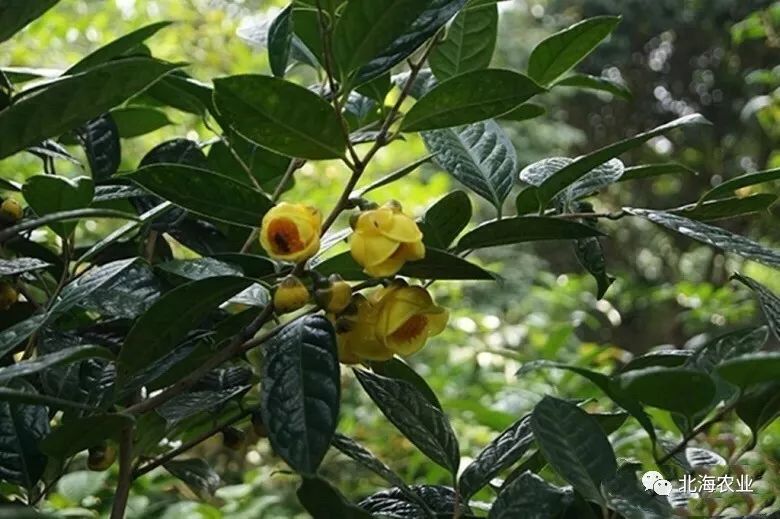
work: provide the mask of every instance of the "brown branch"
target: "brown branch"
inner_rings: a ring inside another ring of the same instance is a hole
[[[133,442],[133,435],[134,427],[131,426],[124,429],[121,433],[119,448],[119,480],[116,489],[110,519],[123,519],[124,517],[129,495],[132,478],[133,462],[132,458]]]
[[[703,422],[687,434],[682,441],[669,451],[661,458],[657,460],[657,464],[662,464],[669,460],[673,456],[687,447],[687,444],[694,438],[716,423],[722,420],[727,414],[733,410],[734,404],[726,406],[714,416],[710,419]]]

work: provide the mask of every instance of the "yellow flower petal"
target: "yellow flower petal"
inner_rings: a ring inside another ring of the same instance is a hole
[[[400,242],[416,242],[421,240],[423,236],[416,222],[411,218],[404,214],[393,214],[388,224],[380,227],[381,233],[390,238]]]
[[[364,267],[377,265],[383,262],[392,256],[399,247],[398,243],[381,235],[368,235],[364,233],[355,232],[350,239],[350,249],[352,256],[358,264]]]
[[[364,272],[371,277],[378,278],[394,276],[404,265],[405,261],[402,259],[391,256],[391,257],[376,265],[367,266],[364,268]]]

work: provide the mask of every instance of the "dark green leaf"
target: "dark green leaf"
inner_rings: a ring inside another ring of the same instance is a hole
[[[134,49],[160,30],[170,25],[172,22],[164,21],[145,26],[125,35],[94,51],[80,60],[66,71],[63,75],[74,75],[85,71],[96,66],[107,62],[113,60]]]
[[[525,215],[539,212],[539,202],[536,193],[536,188],[532,186],[529,186],[518,193],[515,203],[518,215]]]
[[[404,490],[405,494],[414,500],[417,497],[399,476],[373,454],[355,441],[349,437],[336,433],[332,442],[332,446],[351,459],[382,478],[394,487]]]
[[[322,315],[308,315],[291,322],[267,343],[263,367],[261,401],[263,421],[268,428],[271,445],[274,451],[296,471],[305,475],[315,474],[332,441],[337,426],[340,403],[340,373],[335,334],[331,323]]]
[[[627,151],[636,147],[657,136],[679,127],[696,124],[710,124],[699,114],[692,114],[680,118],[633,137],[604,147],[591,153],[581,156],[545,179],[538,187],[538,197],[542,206],[546,207],[549,201],[562,190],[571,185],[590,171]]]
[[[647,219],[652,222],[672,230],[685,236],[712,246],[776,268],[780,266],[780,253],[742,236],[733,233],[729,231],[675,215],[669,212],[641,209],[627,208],[627,212]]]
[[[780,416],[780,381],[759,386],[747,392],[739,401],[736,407],[736,413],[742,421],[750,427],[753,437],[751,446],[755,446],[758,439],[758,433],[765,427],[771,423]]]
[[[27,180],[23,187],[23,193],[26,201],[33,209],[37,215],[42,217],[61,212],[85,208],[90,205],[94,194],[94,181],[88,177],[78,177],[74,179],[51,175],[35,175]],[[68,236],[75,228],[76,222],[67,223],[57,222],[49,225],[62,237]]]
[[[15,378],[30,375],[50,368],[54,366],[73,363],[90,358],[94,358],[113,359],[113,355],[105,348],[94,346],[75,346],[77,347],[66,348],[54,353],[37,357],[34,359],[22,361],[9,366],[0,368],[0,385],[4,385],[9,381]]]
[[[402,31],[394,35],[392,42],[384,46],[382,52],[361,68],[355,80],[357,86],[386,72],[409,56],[431,37],[454,16],[465,5],[467,0],[396,0],[392,3],[406,6],[410,12],[418,13],[416,17],[411,19],[402,14],[403,19],[406,23],[401,24]],[[375,25],[378,31],[387,30],[384,25]],[[369,5],[364,2],[358,2],[365,7]]]
[[[188,280],[198,280],[212,277],[227,276],[242,276],[243,272],[240,268],[209,257],[205,257],[192,260],[174,260],[163,263],[157,266],[162,270]]]
[[[4,158],[39,142],[63,133],[100,115],[141,91],[179,66],[149,58],[140,57],[120,60],[100,65],[84,73],[67,77],[48,84],[21,98],[9,108],[0,112],[0,132],[5,136],[0,143],[0,158]]]
[[[253,278],[261,278],[276,273],[276,268],[275,263],[266,257],[248,254],[232,253],[222,253],[213,255],[213,258],[219,261],[233,265],[241,268],[245,276]]]
[[[546,519],[557,517],[564,509],[570,497],[560,489],[551,485],[538,476],[530,472],[525,472],[501,490],[488,515],[488,519]]]
[[[225,276],[194,281],[178,287],[167,293],[153,304],[136,322],[124,341],[118,359],[117,373],[120,378],[126,378],[138,372],[166,355],[208,314],[226,300],[245,289],[252,283],[248,278]]]
[[[381,104],[383,104],[392,86],[390,75],[389,73],[385,73],[366,83],[365,83],[355,90],[363,95]]]
[[[531,429],[542,453],[557,473],[567,481],[588,500],[603,504],[604,500],[600,492],[601,484],[611,479],[618,470],[614,452],[598,421],[574,404],[548,396],[545,396],[535,407],[531,416]]]
[[[260,191],[215,172],[179,164],[157,164],[144,167],[125,176],[156,195],[195,213],[229,223],[251,227],[258,226],[263,216],[272,206],[272,202]]]
[[[727,381],[743,389],[753,385],[780,380],[780,353],[776,352],[757,352],[743,355],[729,359],[719,364],[716,368],[718,374]]]
[[[625,389],[630,395],[648,405],[668,410],[682,413],[689,416],[701,410],[710,404],[715,394],[715,382],[705,373],[691,368],[671,368],[654,366],[630,371],[620,376],[621,387]]]
[[[461,495],[464,499],[468,499],[480,489],[486,485],[498,474],[511,466],[521,459],[533,443],[534,439],[530,424],[530,415],[526,415],[501,433],[477,455],[473,462],[466,467],[459,478],[459,487]]]
[[[635,358],[630,361],[623,367],[622,372],[653,366],[674,367],[682,366],[693,353],[691,350],[684,349],[680,350],[672,349],[664,349],[662,350],[654,351]]]
[[[148,134],[168,125],[173,124],[164,111],[155,108],[140,106],[129,106],[120,108],[111,111],[111,115],[117,126],[120,137],[128,139]]]
[[[488,221],[471,230],[461,237],[456,246],[456,250],[465,250],[545,240],[576,239],[598,236],[604,236],[601,232],[591,227],[573,221],[557,218],[527,216],[529,217],[515,217]]]
[[[666,519],[673,516],[671,508],[664,496],[658,496],[652,492],[645,491],[638,481],[633,466],[625,465],[620,468],[614,478],[605,482],[603,487],[605,497],[610,508],[618,512],[626,519]]]
[[[243,136],[261,146],[284,155],[314,160],[336,158],[343,156],[346,144],[339,120],[332,107],[323,99],[307,89],[281,79],[257,75],[240,75],[215,80],[215,103],[222,117],[228,121],[231,127]]]
[[[36,258],[24,257],[20,257],[12,259],[0,259],[0,277],[12,276],[24,273],[43,269],[51,266],[51,264]]]
[[[329,519],[333,518],[346,519],[372,519],[372,515],[358,507],[349,503],[339,491],[321,478],[312,478],[304,477],[296,495],[299,501],[313,519]]]
[[[205,460],[198,458],[192,458],[181,460],[173,460],[169,461],[163,465],[165,469],[177,478],[181,480],[194,492],[203,499],[213,496],[216,491],[221,485],[221,479],[217,473]]]
[[[376,373],[385,377],[391,378],[406,382],[414,386],[427,401],[433,406],[440,410],[443,410],[437,396],[424,379],[417,373],[404,361],[398,358],[393,358],[387,361],[376,361],[370,362],[371,369]]]
[[[103,114],[85,124],[75,131],[88,159],[93,179],[98,180],[104,180],[117,172],[121,161],[121,147],[118,127],[111,114]]]
[[[731,179],[726,180],[717,186],[704,193],[699,200],[699,203],[716,198],[721,198],[725,195],[730,197],[737,190],[743,188],[780,179],[780,168],[741,175]]]
[[[47,460],[39,449],[38,444],[49,432],[49,418],[46,407],[40,405],[0,400],[0,479],[24,486],[29,492],[33,489],[43,474]],[[32,395],[36,393],[33,386],[25,382],[18,381],[11,384],[10,390],[28,393]]]
[[[674,174],[690,174],[697,175],[697,172],[682,164],[671,162],[665,163],[643,165],[627,167],[618,182],[622,182],[647,178],[652,178],[665,175]]]
[[[777,339],[780,340],[780,298],[767,288],[750,277],[736,273],[731,277],[737,280],[744,284],[755,292],[762,310],[770,328]]]
[[[237,386],[219,390],[209,390],[193,391],[179,395],[169,400],[160,406],[157,411],[166,421],[169,427],[201,413],[208,413],[223,405],[226,402],[245,393],[251,386]]]
[[[417,500],[412,501],[400,490],[395,488],[378,492],[360,501],[357,505],[374,514],[377,518],[384,517],[396,519],[431,517],[430,512],[436,513],[436,519],[447,519],[452,518],[456,503],[460,503],[459,517],[471,519],[470,510],[465,504],[456,499],[456,495],[452,488],[438,485],[413,485],[412,489],[418,496]],[[426,503],[428,509],[421,508],[417,503],[421,500]]]
[[[23,28],[28,24],[41,16],[52,7],[60,0],[11,0],[0,3],[0,42],[6,41],[17,32]]]
[[[593,51],[597,45],[611,33],[620,21],[620,17],[610,16],[599,16],[584,20],[548,37],[536,46],[531,53],[528,66],[528,74],[541,84],[547,85],[572,68]]]
[[[704,202],[700,204],[692,204],[677,208],[668,211],[683,217],[701,221],[708,221],[731,218],[765,211],[777,201],[777,195],[766,193],[761,193],[744,197],[736,197]]]
[[[259,147],[235,133],[231,131],[225,139],[212,145],[209,150],[208,157],[208,165],[211,170],[232,178],[237,181],[254,187],[258,182],[261,188],[267,192],[273,192],[290,165],[290,159],[266,149]],[[292,187],[292,181],[285,188]]]
[[[425,259],[405,263],[399,273],[399,275],[421,279],[458,280],[496,280],[496,275],[456,255],[429,247],[426,251]],[[338,273],[346,280],[354,281],[365,280],[369,278],[354,260],[349,252],[345,252],[327,259],[315,266],[316,270],[325,276],[334,273]]]
[[[280,77],[284,77],[290,57],[291,47],[294,32],[292,12],[293,5],[292,3],[280,12],[271,24],[268,31],[268,54],[270,66],[274,76]]]
[[[486,120],[509,112],[543,90],[529,78],[513,71],[500,69],[487,69],[468,72],[451,78],[439,84],[419,99],[415,105],[406,113],[400,131],[409,132],[449,128]]]
[[[426,245],[446,250],[454,240],[466,226],[472,217],[472,207],[468,196],[462,191],[454,191],[441,198],[428,209],[419,225],[424,235],[423,240]]]
[[[88,405],[42,394],[35,393],[22,390],[12,389],[3,387],[0,390],[0,402],[9,402],[25,404],[43,405],[60,409],[78,409],[84,411],[93,411],[94,407]]]
[[[68,420],[52,430],[50,434],[40,442],[41,450],[47,454],[62,459],[72,456],[77,453],[100,444],[106,440],[111,439],[116,440],[122,430],[133,425],[134,419],[128,415],[118,414],[108,414],[104,415],[96,415]]]
[[[448,29],[446,39],[438,44],[430,54],[429,61],[432,71],[439,80],[444,80],[463,73],[488,67],[492,58],[497,39],[498,19],[498,9],[496,3],[489,3],[482,5],[469,5],[457,15]]]
[[[629,101],[632,97],[631,91],[622,83],[608,78],[589,75],[587,74],[574,74],[553,82],[552,87],[573,87],[582,89],[606,92]]]
[[[374,190],[389,184],[398,180],[413,172],[423,164],[429,161],[434,156],[428,155],[381,178],[357,190],[354,194],[355,197],[362,197]]]
[[[461,127],[423,132],[422,137],[430,153],[435,155],[435,162],[458,180],[499,209],[508,195],[514,183],[514,177],[517,167],[517,158],[515,149],[508,137],[496,122],[491,120]]]
[[[415,445],[428,457],[454,475],[458,468],[460,458],[457,439],[446,416],[438,409],[429,404],[426,398],[413,386],[406,382],[381,376],[363,370],[354,370],[361,385],[387,418]]]
[[[95,312],[105,317],[107,316],[121,318],[134,319],[146,311],[161,294],[163,288],[147,264],[140,262],[136,262],[120,274],[111,282],[106,284],[99,290],[93,292],[80,303],[81,307]]]
[[[556,196],[554,200],[563,202],[577,199],[590,195],[607,186],[618,181],[624,172],[624,164],[618,159],[612,159],[588,172]],[[547,179],[568,165],[572,163],[573,159],[562,157],[553,157],[536,162],[524,168],[519,175],[522,181],[537,187],[541,186]]]
[[[601,243],[599,239],[595,237],[580,239],[574,242],[575,253],[577,258],[580,263],[593,277],[597,283],[596,297],[601,300],[613,282],[614,278],[608,275],[606,269],[606,261]]]
[[[498,117],[500,120],[520,122],[545,115],[547,111],[543,106],[532,103],[523,103],[515,109]]]

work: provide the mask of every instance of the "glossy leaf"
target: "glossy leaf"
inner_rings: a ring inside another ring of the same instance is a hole
[[[413,518],[431,517],[431,513],[435,514],[436,519],[452,518],[456,503],[460,503],[458,516],[464,519],[472,519],[469,508],[463,503],[456,499],[456,495],[452,488],[438,485],[413,485],[411,490],[418,495],[418,500],[410,500],[403,492],[398,489],[383,490],[367,497],[359,502],[358,506],[372,513],[375,517],[408,518]],[[418,505],[419,500],[425,502],[427,506],[427,510]]]
[[[488,519],[513,519],[521,517],[525,519],[544,519],[556,517],[565,509],[569,497],[560,489],[551,485],[535,474],[526,471],[508,485],[503,487],[489,513]]]
[[[240,134],[258,145],[285,155],[313,160],[343,157],[346,144],[338,118],[332,107],[323,99],[307,89],[281,79],[256,75],[240,75],[215,80],[215,104],[221,115]]]
[[[49,417],[46,407],[38,404],[23,403],[0,400],[0,479],[23,486],[31,492],[43,474],[47,463],[46,456],[41,453],[38,444],[49,432]],[[11,384],[10,389],[34,395],[36,391],[31,384],[22,381],[18,381]]]
[[[166,470],[174,476],[182,481],[194,492],[199,496],[204,499],[214,494],[221,484],[221,480],[219,475],[205,460],[198,458],[190,458],[181,460],[173,460],[169,461],[163,465]]]
[[[689,168],[685,165],[673,162],[653,164],[626,167],[623,174],[617,182],[624,182],[628,181],[655,177],[673,174],[686,174],[698,175],[696,171]]]
[[[766,287],[749,277],[736,272],[732,277],[747,286],[754,291],[769,326],[776,338],[780,341],[780,298]]]
[[[158,265],[158,268],[164,271],[188,280],[198,280],[212,277],[227,276],[242,276],[243,273],[241,269],[233,265],[208,257],[189,260],[172,260]]]
[[[565,77],[554,82],[550,87],[572,87],[581,89],[605,92],[629,101],[632,97],[631,91],[622,83],[603,77],[594,76],[586,74],[574,74]]]
[[[531,53],[528,66],[529,75],[543,85],[549,84],[572,68],[594,50],[593,49],[611,33],[620,21],[620,17],[608,16],[599,16],[584,20],[548,37],[536,46]]]
[[[147,166],[125,176],[139,185],[158,196],[195,213],[229,223],[251,227],[257,227],[263,216],[274,204],[260,191],[215,172],[181,164],[156,164]]]
[[[516,108],[498,117],[499,120],[519,122],[531,119],[545,115],[547,111],[543,106],[532,103],[524,103]]]
[[[165,112],[159,109],[142,106],[127,106],[110,111],[111,117],[115,121],[120,137],[127,139],[137,137],[148,134],[173,123]]]
[[[497,123],[490,120],[461,127],[423,132],[422,137],[430,153],[435,154],[435,162],[458,180],[499,209],[508,195],[512,188],[517,167],[517,155],[512,143]]]
[[[738,217],[744,215],[766,211],[777,201],[777,195],[766,193],[760,193],[741,198],[735,197],[704,202],[700,204],[692,204],[668,211],[690,219],[701,221],[708,221]]]
[[[359,370],[354,371],[361,385],[387,418],[415,445],[431,460],[455,474],[458,468],[460,458],[457,439],[446,416],[438,409],[430,405],[415,387],[408,383]]]
[[[530,423],[531,415],[526,415],[501,433],[485,447],[465,469],[460,475],[459,486],[461,494],[466,500],[480,489],[488,484],[496,475],[518,462],[533,444],[534,439]]]
[[[692,415],[709,405],[715,393],[715,385],[712,379],[705,373],[698,370],[685,368],[648,367],[627,372],[620,376],[621,385],[629,394],[646,404],[651,406],[682,413],[688,416]],[[679,396],[685,394],[685,399]]]
[[[768,382],[780,381],[780,353],[776,352],[758,352],[754,353],[750,353],[726,360],[717,366],[717,373],[723,378],[729,382],[741,388],[745,388],[750,386]]]
[[[401,131],[408,132],[449,128],[486,120],[509,112],[543,90],[529,78],[513,71],[500,69],[488,69],[467,72],[440,83],[419,99],[415,105],[408,111],[403,120]]]
[[[780,416],[780,382],[766,383],[751,389],[742,396],[736,406],[736,413],[743,422],[751,429],[752,435],[751,447],[755,446],[758,440],[758,433]]]
[[[620,468],[614,478],[605,482],[603,487],[606,500],[610,508],[618,512],[627,519],[665,519],[673,516],[672,510],[666,499],[651,492],[647,492],[637,479],[634,467],[630,465],[625,465]]]
[[[597,286],[596,295],[597,299],[602,299],[608,289],[614,281],[614,278],[607,274],[606,267],[606,260],[604,254],[603,248],[599,239],[595,237],[587,238],[576,240],[574,244],[575,254],[580,263],[591,275],[596,280]]]
[[[467,5],[454,19],[447,30],[447,37],[434,48],[429,57],[430,66],[436,77],[441,81],[463,73],[488,67],[492,58],[497,39],[498,19],[498,9],[496,3],[488,3],[483,5]]]
[[[94,346],[75,346],[77,347],[66,348],[51,354],[39,356],[34,359],[24,360],[8,366],[0,368],[0,384],[4,385],[9,381],[19,377],[27,376],[50,368],[54,366],[73,363],[90,358],[94,358],[113,359],[113,355],[105,348]]]
[[[23,193],[26,201],[33,209],[37,215],[42,217],[61,212],[85,208],[91,203],[94,193],[94,182],[88,177],[78,177],[74,179],[51,175],[35,175],[27,180],[23,187]],[[75,229],[76,223],[53,222],[50,227],[61,236],[66,237]]]
[[[598,503],[604,503],[600,490],[601,484],[613,477],[618,469],[613,449],[597,420],[575,405],[546,395],[535,407],[531,416],[531,428],[539,448],[555,471],[588,500]]]
[[[428,246],[446,250],[471,220],[472,212],[472,207],[468,196],[462,191],[453,191],[440,199],[428,208],[419,226],[423,234],[423,242]]]
[[[456,246],[456,250],[465,250],[529,242],[538,241],[568,239],[577,239],[604,235],[601,232],[591,227],[573,221],[558,218],[522,216],[489,221],[479,225],[461,237]]]
[[[44,140],[61,134],[100,115],[146,88],[179,66],[149,58],[139,57],[105,63],[76,76],[69,76],[48,84],[21,98],[12,106],[0,113],[0,133],[6,136],[0,142],[0,158],[4,158]]]
[[[57,4],[59,0],[26,0],[22,1],[8,1],[0,4],[0,42],[4,42],[28,24],[42,15],[53,6]]]
[[[119,130],[111,114],[104,114],[86,123],[75,131],[88,159],[93,179],[98,180],[104,180],[117,172],[121,161],[121,148]]]
[[[412,369],[410,365],[404,361],[398,358],[393,358],[387,361],[374,361],[369,364],[373,372],[386,377],[396,379],[410,384],[415,387],[426,400],[433,406],[442,411],[443,409],[435,393],[422,376]]]
[[[309,314],[290,323],[268,342],[263,363],[261,401],[263,421],[269,432],[269,437],[273,450],[297,472],[306,475],[315,474],[332,441],[337,426],[340,403],[340,372],[334,328],[324,316]]]
[[[780,168],[777,168],[769,170],[741,175],[724,181],[717,186],[704,193],[699,199],[699,203],[709,200],[733,195],[734,192],[742,188],[773,181],[780,179]]]
[[[298,500],[303,506],[313,519],[326,519],[338,517],[340,519],[372,519],[372,514],[348,502],[344,496],[335,488],[322,478],[312,477],[304,477],[301,485],[297,491]]]
[[[95,312],[104,317],[135,319],[146,311],[162,293],[163,287],[148,265],[143,262],[136,262],[127,268],[99,290],[93,292],[79,303],[80,307]]]
[[[332,442],[332,446],[345,455],[365,468],[378,475],[393,486],[402,490],[408,496],[412,498],[417,496],[410,490],[402,479],[386,465],[365,448],[349,437],[336,433]]]
[[[41,450],[47,454],[62,459],[72,456],[91,447],[96,446],[109,439],[116,440],[122,430],[133,425],[134,419],[128,415],[118,414],[105,414],[73,419],[62,423],[40,442]]]
[[[747,238],[718,227],[712,226],[667,212],[642,209],[627,208],[629,213],[642,217],[694,240],[707,244],[727,252],[734,253],[741,256],[776,268],[780,267],[780,253]]]
[[[566,201],[573,200],[590,195],[611,184],[619,181],[624,171],[624,164],[618,159],[613,158],[588,172],[557,195],[554,200]],[[536,162],[526,167],[520,172],[519,176],[522,181],[537,187],[541,186],[551,177],[564,168],[571,164],[575,160],[565,157],[553,157]]]
[[[0,259],[0,277],[11,276],[33,271],[40,270],[49,267],[51,264],[36,258],[26,257],[19,257],[11,259]]]
[[[291,47],[294,33],[292,12],[293,4],[290,4],[280,12],[271,24],[268,31],[268,51],[269,63],[274,76],[280,77],[284,77],[290,57]]]
[[[251,280],[242,277],[226,276],[194,281],[178,287],[168,292],[154,303],[136,322],[125,339],[119,354],[117,371],[119,378],[126,378],[138,372],[166,355],[209,313],[214,310],[223,302],[251,285]]]
[[[236,386],[218,390],[209,390],[191,391],[174,397],[160,406],[157,410],[158,414],[165,419],[169,427],[201,413],[209,413],[223,405],[228,401],[246,393],[252,386],[246,385],[244,386]]]

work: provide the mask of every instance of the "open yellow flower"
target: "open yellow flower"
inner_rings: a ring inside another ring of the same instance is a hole
[[[266,213],[262,220],[260,238],[261,245],[271,257],[280,260],[299,262],[310,258],[319,250],[322,219],[320,211],[313,207],[303,204],[294,204],[283,202],[274,207]]]
[[[388,360],[393,357],[393,352],[387,349],[376,337],[376,328],[377,314],[376,309],[372,303],[362,295],[358,294],[352,297],[352,304],[345,315],[340,316],[336,321],[337,341],[340,361],[347,364],[356,364],[363,360]]]
[[[440,334],[445,328],[449,318],[449,312],[445,309],[436,305],[427,290],[419,286],[409,286],[405,283],[396,281],[388,287],[382,289],[371,296],[377,313],[375,334],[377,338],[386,348],[394,353],[404,356],[410,355],[420,350],[424,345],[428,338]]]
[[[350,241],[350,250],[355,261],[363,267],[366,274],[373,277],[387,277],[396,274],[407,261],[415,261],[425,257],[425,247],[422,241],[422,233],[414,220],[402,212],[401,206],[393,201],[379,208],[366,211],[360,214],[355,224],[354,232]]]

